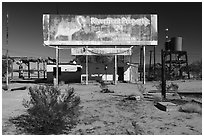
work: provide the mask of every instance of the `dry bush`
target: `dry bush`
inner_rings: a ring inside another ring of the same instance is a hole
[[[168,92],[173,91],[177,92],[179,87],[178,84],[171,82],[170,84],[166,84],[166,91]],[[154,85],[157,89],[158,90],[162,90],[162,84],[161,81],[158,85]]]
[[[179,111],[181,112],[192,113],[197,113],[202,114],[202,106],[200,104],[196,103],[188,102],[190,103],[187,103],[180,107]]]
[[[138,89],[140,93],[144,94],[146,92],[146,88],[143,86],[145,85],[137,84]]]
[[[61,86],[65,85],[65,81],[60,81],[59,85]]]
[[[7,85],[3,85],[2,83],[2,89],[6,91],[8,90],[8,86]]]
[[[58,88],[57,87],[49,86],[34,86],[36,87],[31,87],[29,88],[30,100],[28,101],[24,100],[23,102],[23,106],[28,109],[27,110],[27,114],[22,115],[18,117],[9,120],[13,123],[23,132],[27,134],[49,135],[50,134],[65,134],[70,131],[73,126],[77,124],[77,119],[79,115],[79,108],[80,98],[74,94],[74,88],[70,88],[70,87],[67,88],[65,93],[62,94]]]
[[[104,93],[114,93],[114,91],[110,91],[107,84],[102,80],[97,82],[101,83],[100,84],[101,91],[99,92]]]

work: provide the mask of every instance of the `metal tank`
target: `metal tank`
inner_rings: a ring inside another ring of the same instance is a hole
[[[174,37],[172,38],[171,39],[171,46],[173,47],[173,51],[182,51],[182,37]]]

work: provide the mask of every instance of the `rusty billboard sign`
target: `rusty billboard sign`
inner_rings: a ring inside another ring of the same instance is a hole
[[[132,48],[89,48],[85,49],[87,48],[83,48],[79,47],[81,48],[71,48],[71,55],[130,55],[132,54],[131,49]]]
[[[63,15],[47,14],[43,14],[43,29],[44,45],[157,45],[158,41],[157,20],[157,14],[149,14],[127,15]]]

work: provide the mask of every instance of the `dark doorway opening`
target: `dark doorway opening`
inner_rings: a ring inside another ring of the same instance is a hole
[[[117,70],[118,77],[118,81],[124,81],[124,68],[122,67],[118,67],[118,72]]]

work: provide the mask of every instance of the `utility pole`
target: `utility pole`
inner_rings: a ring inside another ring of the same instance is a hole
[[[8,76],[9,72],[8,71],[9,66],[8,59],[8,48],[6,51],[6,85],[8,88],[9,81],[9,77]]]
[[[6,24],[7,22],[6,27],[6,42],[7,46],[6,55],[6,85],[8,88],[9,81],[9,77],[8,76],[9,72],[9,68],[8,57],[8,14],[7,12],[6,19]]]

